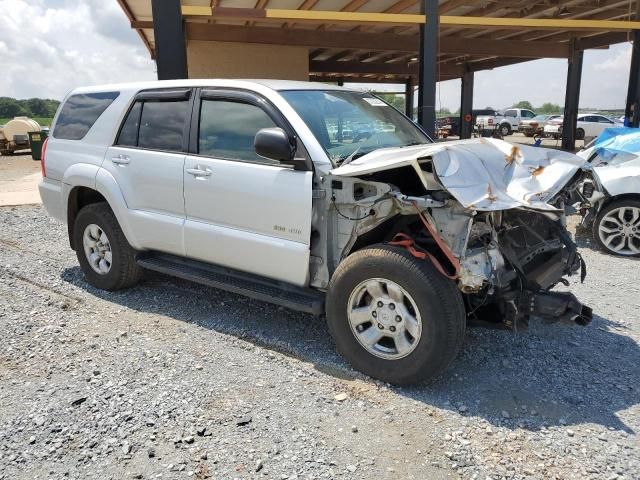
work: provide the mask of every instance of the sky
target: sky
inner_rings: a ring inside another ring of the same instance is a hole
[[[0,80],[0,95],[21,98],[35,97],[60,99],[72,88],[86,85],[156,79],[155,66],[138,35],[131,27],[116,0],[0,0],[0,10],[3,14],[0,30],[0,51],[2,55],[2,76]],[[562,105],[564,101],[567,61],[560,59],[546,59],[475,73],[474,108],[491,107],[501,109],[522,100],[529,100],[535,107],[549,101]],[[580,103],[580,108],[619,109],[624,107],[630,66],[631,44],[626,43],[613,46],[607,50],[590,50],[585,52]],[[460,107],[460,80],[452,80],[438,84],[437,106],[455,111]],[[363,88],[402,90],[404,87],[364,84]]]

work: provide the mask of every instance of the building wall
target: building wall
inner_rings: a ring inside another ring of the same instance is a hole
[[[303,47],[203,41],[190,40],[187,44],[187,58],[189,78],[263,78],[297,80],[308,80],[309,70],[308,49]]]

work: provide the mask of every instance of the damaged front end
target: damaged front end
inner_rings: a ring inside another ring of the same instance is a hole
[[[494,322],[497,318],[507,327],[518,329],[526,327],[530,316],[539,317],[547,321],[559,321],[586,325],[591,319],[591,308],[581,305],[572,293],[550,291],[559,283],[569,285],[565,277],[578,273],[583,281],[586,274],[586,268],[577,248],[562,223],[562,214],[544,213],[517,209],[500,212],[482,212],[475,217],[467,250],[463,255],[460,286],[465,293],[472,319],[478,322]]]
[[[337,242],[329,251],[334,265],[351,252],[372,243],[384,242],[407,247],[413,254],[432,262],[440,272],[455,280],[466,301],[470,321],[515,329],[526,328],[531,316],[551,322],[559,321],[586,325],[592,318],[591,308],[582,305],[572,293],[551,291],[558,284],[568,285],[567,277],[578,273],[583,281],[587,270],[566,227],[564,212],[565,187],[581,169],[584,161],[577,156],[552,150],[513,145],[494,139],[475,140],[379,150],[331,171],[330,224]]]

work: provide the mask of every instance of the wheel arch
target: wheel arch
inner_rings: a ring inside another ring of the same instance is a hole
[[[626,193],[618,195],[606,197],[600,204],[596,212],[599,213],[606,207],[615,202],[627,200],[640,201],[640,193]]]
[[[99,192],[92,188],[85,186],[74,186],[69,191],[67,199],[67,228],[70,247],[75,251],[74,238],[74,234],[75,222],[79,211],[86,205],[103,202],[108,203],[104,197]]]
[[[75,250],[73,236],[76,217],[81,208],[87,205],[100,202],[106,203],[114,214],[129,244],[136,249],[141,249],[136,239],[130,224],[127,206],[123,195],[114,177],[104,169],[92,166],[87,167],[94,167],[93,175],[81,174],[65,175],[64,185],[66,190],[65,197],[66,201],[67,225],[70,247]]]

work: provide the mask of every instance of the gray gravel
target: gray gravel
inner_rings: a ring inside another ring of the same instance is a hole
[[[595,310],[596,320],[587,328],[536,324],[524,333],[469,329],[462,354],[445,377],[430,387],[393,388],[355,373],[337,356],[321,319],[151,273],[143,284],[126,292],[104,293],[86,285],[67,242],[65,227],[48,218],[40,207],[0,208],[0,479],[252,478],[287,479],[328,478],[403,478],[624,479],[640,478],[640,366],[639,261],[607,256],[591,249],[586,239],[580,240],[590,273],[584,286],[572,281],[570,289]]]

